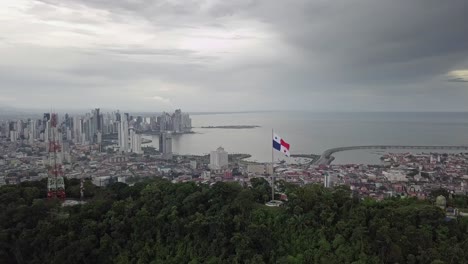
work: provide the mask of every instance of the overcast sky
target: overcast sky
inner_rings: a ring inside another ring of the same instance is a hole
[[[377,111],[468,111],[468,0],[379,0],[287,0],[19,0],[0,0],[0,105],[22,108],[56,108],[83,109],[95,107],[140,111],[158,111],[179,108],[190,111],[298,110]]]

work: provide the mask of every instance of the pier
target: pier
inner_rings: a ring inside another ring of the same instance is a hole
[[[327,150],[323,152],[319,159],[313,164],[318,165],[329,165],[334,159],[332,154],[343,151],[353,150],[368,149],[373,149],[384,150],[391,149],[426,150],[453,150],[468,151],[468,145],[458,146],[443,146],[439,145],[433,146],[417,146],[395,145],[367,145],[363,146],[354,146],[344,147],[332,148]]]

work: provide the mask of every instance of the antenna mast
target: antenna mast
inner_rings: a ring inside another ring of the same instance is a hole
[[[58,155],[63,153],[61,153],[61,140],[59,130],[57,127],[58,122],[58,118],[56,113],[52,113],[50,116],[50,120],[47,121],[48,124],[45,129],[49,129],[51,133],[46,133],[52,136],[48,139],[49,143],[48,148],[50,165],[48,181],[48,189],[47,198],[57,198],[64,199],[66,198],[64,181],[62,163],[63,155]]]

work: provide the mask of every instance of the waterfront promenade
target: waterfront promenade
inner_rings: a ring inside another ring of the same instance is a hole
[[[452,150],[468,151],[468,145],[458,146],[416,146],[394,145],[367,145],[363,146],[354,146],[344,147],[332,148],[324,151],[320,157],[314,164],[319,165],[329,165],[334,159],[333,154],[338,152],[351,150],[368,149],[406,149],[411,150],[409,149],[416,150],[449,150],[454,151]]]

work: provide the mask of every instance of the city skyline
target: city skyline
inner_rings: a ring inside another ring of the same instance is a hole
[[[146,132],[151,134],[157,133],[166,138],[166,133],[182,134],[187,133],[191,133],[192,125],[192,121],[189,114],[182,112],[181,109],[176,109],[173,114],[165,112],[158,114],[153,113],[150,117],[144,117],[140,115],[134,115],[117,111],[107,112],[102,112],[100,108],[94,108],[90,112],[72,115],[66,113],[62,116],[56,113],[43,113],[42,118],[33,117],[21,118],[15,118],[5,121],[0,119],[0,137],[7,138],[12,142],[22,142],[25,140],[31,145],[37,142],[44,142],[48,143],[53,129],[52,125],[51,116],[53,116],[58,130],[60,133],[60,140],[65,140],[83,146],[97,146],[101,151],[103,143],[105,146],[112,145],[113,151],[118,150],[119,153],[128,153],[143,154],[141,146],[143,142],[142,134]],[[160,148],[167,157],[171,157],[172,150],[170,140],[171,136],[167,135],[168,143],[163,143]],[[107,143],[102,139],[107,136]],[[112,138],[113,134],[117,138]]]
[[[354,3],[321,1],[295,1],[291,2],[247,1],[127,1],[98,2],[86,0],[6,0],[0,13],[3,23],[10,25],[0,29],[0,84],[0,105],[21,109],[85,109],[97,106],[108,109],[122,108],[131,111],[159,111],[182,108],[190,112],[272,110],[343,111],[468,111],[468,49],[466,45],[468,33],[465,1],[394,1],[383,3],[367,0],[358,1]]]
[[[284,0],[2,0],[0,7],[0,157],[0,263],[434,263],[468,263],[468,56],[468,0],[382,0]]]

